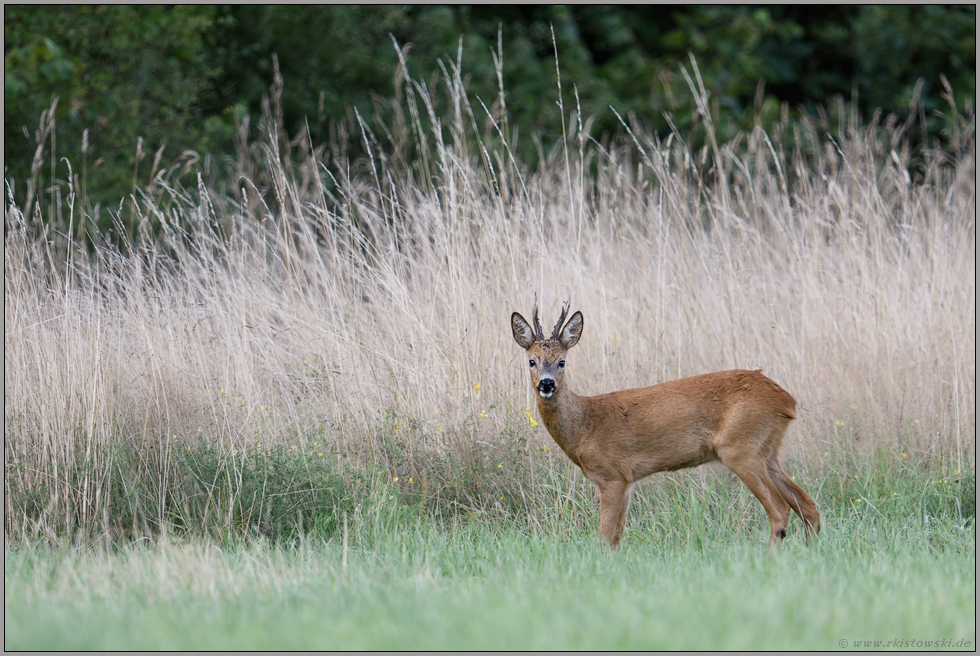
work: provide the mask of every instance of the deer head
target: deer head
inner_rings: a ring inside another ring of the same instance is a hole
[[[514,339],[527,353],[532,385],[544,400],[562,391],[566,352],[580,340],[585,320],[579,310],[565,323],[570,306],[570,297],[564,305],[559,318],[549,338],[545,338],[538,317],[537,300],[535,296],[532,312],[534,328],[517,312],[512,313],[511,323]]]

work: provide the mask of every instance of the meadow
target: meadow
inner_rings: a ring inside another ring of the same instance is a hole
[[[18,201],[8,186],[5,256],[5,649],[373,648],[841,648],[840,640],[975,640],[975,182],[975,118],[950,98],[948,148],[910,150],[902,136],[922,126],[887,119],[863,125],[841,104],[833,116],[780,122],[719,144],[714,125],[720,118],[693,70],[688,78],[701,110],[692,133],[656,137],[625,116],[628,137],[614,142],[590,133],[590,121],[562,103],[568,134],[532,168],[511,156],[521,130],[507,124],[503,94],[491,108],[466,95],[459,73],[447,71],[441,95],[406,76],[394,121],[358,117],[349,138],[368,155],[349,159],[343,142],[320,146],[281,134],[274,95],[257,143],[241,138],[237,157],[223,169],[204,161],[197,188],[181,188],[158,160],[152,182],[108,209],[85,203],[84,176],[56,157],[49,114],[42,119],[31,187],[52,202]],[[536,292],[547,324],[568,295],[586,317],[586,332],[567,363],[574,390],[592,394],[728,368],[761,369],[794,395],[800,406],[783,448],[784,468],[822,508],[824,532],[808,549],[796,518],[781,550],[765,555],[765,513],[744,486],[719,466],[655,476],[640,486],[620,552],[610,553],[598,542],[595,494],[538,423],[523,356],[509,332],[510,312],[527,313]],[[92,230],[101,211],[119,219],[112,235]]]
[[[559,522],[530,533],[514,521],[470,521],[444,527],[410,512],[393,510],[351,522],[346,536],[275,546],[265,541],[237,546],[190,542],[135,545],[113,552],[8,550],[5,556],[5,648],[53,650],[126,649],[410,650],[453,649],[751,649],[864,650],[858,641],[914,641],[904,647],[918,650],[938,648],[923,642],[949,640],[948,648],[975,649],[975,531],[943,518],[924,523],[918,489],[930,487],[921,476],[908,481],[907,494],[824,509],[826,525],[820,540],[807,549],[798,522],[790,528],[797,535],[768,557],[762,549],[768,530],[753,498],[729,500],[751,510],[753,534],[748,540],[721,510],[703,507],[725,502],[697,486],[685,486],[673,512],[662,516],[640,508],[621,549],[614,553],[596,539],[596,513],[581,509],[591,526],[584,528]]]

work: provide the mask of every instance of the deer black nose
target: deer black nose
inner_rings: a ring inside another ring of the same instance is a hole
[[[555,383],[553,379],[549,378],[542,378],[538,384],[538,389],[540,393],[547,394],[552,394],[555,390]]]

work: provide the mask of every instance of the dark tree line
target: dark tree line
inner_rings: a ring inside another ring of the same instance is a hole
[[[494,56],[500,37],[508,120],[522,131],[523,157],[533,162],[532,134],[547,144],[560,136],[561,118],[556,108],[555,43],[561,67],[566,106],[573,105],[572,86],[577,89],[583,115],[594,118],[593,136],[615,135],[621,128],[609,105],[656,131],[668,128],[662,113],[669,110],[683,131],[695,104],[680,69],[693,53],[722,121],[721,130],[743,130],[756,120],[775,121],[784,102],[793,113],[816,113],[842,96],[867,120],[877,109],[903,117],[916,111],[941,135],[942,75],[950,82],[961,111],[969,113],[975,100],[975,5],[794,6],[538,6],[376,6],[84,6],[8,5],[5,9],[5,177],[20,200],[37,153],[50,169],[50,146],[85,174],[86,195],[92,202],[113,203],[147,181],[157,167],[182,162],[187,175],[202,164],[193,154],[233,155],[237,129],[244,116],[258,116],[274,76],[274,54],[283,79],[282,103],[283,129],[292,134],[309,124],[312,138],[322,141],[357,108],[365,117],[384,110],[382,99],[394,98],[397,57],[392,37],[407,51],[411,76],[432,82],[441,61],[454,63],[462,38],[462,68],[471,92],[491,105],[498,95]],[[57,99],[52,133],[39,130],[39,118]]]

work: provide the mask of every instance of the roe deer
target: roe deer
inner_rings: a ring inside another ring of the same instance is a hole
[[[765,508],[771,523],[770,548],[785,536],[791,508],[803,520],[807,538],[819,532],[820,516],[814,501],[783,472],[778,459],[780,446],[789,422],[795,418],[796,402],[791,395],[759,371],[735,370],[699,375],[637,389],[629,389],[590,397],[574,394],[564,382],[565,356],[582,336],[584,318],[579,310],[565,323],[570,304],[566,302],[551,336],[546,339],[539,323],[536,296],[533,311],[534,329],[517,311],[510,316],[514,340],[526,350],[539,414],[554,440],[600,492],[600,534],[614,549],[621,539],[633,483],[653,473],[692,467],[719,459],[744,482]]]

